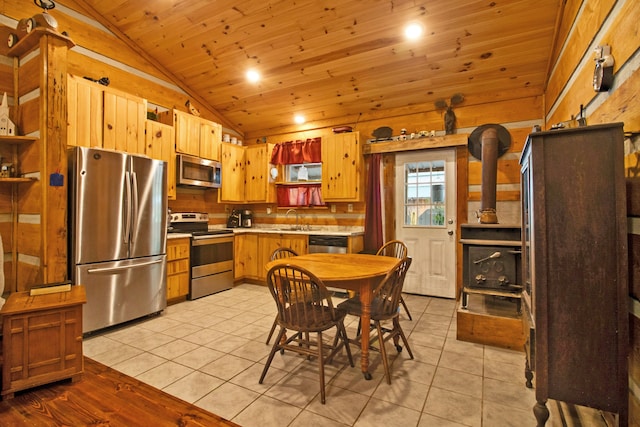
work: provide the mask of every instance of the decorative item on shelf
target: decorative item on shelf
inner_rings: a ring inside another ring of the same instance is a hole
[[[375,139],[375,141],[383,141],[390,140],[392,136],[393,131],[392,128],[385,126],[378,128],[374,130],[372,134]]]
[[[188,109],[188,111],[193,115],[198,117],[201,115],[199,110],[189,101],[191,100],[187,100],[185,103],[185,105]]]
[[[613,71],[614,59],[611,53],[610,45],[597,46],[595,50],[595,67],[593,77],[593,87],[596,92],[605,92],[609,90],[613,83]]]
[[[10,120],[9,115],[9,110],[7,98],[7,93],[5,92],[2,99],[2,103],[0,105],[0,135],[5,136],[15,136],[16,134],[15,124]]]
[[[19,40],[21,38],[32,32],[37,27],[46,28],[57,32],[58,24],[54,17],[47,13],[47,10],[55,9],[55,3],[50,0],[34,0],[34,4],[43,9],[43,13],[37,14],[32,17],[19,20],[15,33],[10,33],[7,42],[9,48],[13,47]]]
[[[343,133],[352,132],[352,127],[350,126],[338,126],[340,127],[336,127],[332,128],[332,132],[337,134],[338,133]]]
[[[407,130],[404,128],[402,128],[400,134],[399,139],[400,141],[404,141],[407,140]]]
[[[455,132],[456,117],[454,112],[453,107],[461,104],[464,100],[464,95],[459,93],[453,95],[450,100],[449,104],[443,99],[438,100],[434,103],[437,110],[445,110],[444,119],[445,134],[449,135]]]
[[[9,178],[14,177],[15,173],[15,168],[13,164],[11,163],[2,163],[0,166],[0,178]]]
[[[100,84],[104,86],[109,86],[110,82],[110,79],[107,77],[101,77],[100,79],[96,79],[86,76],[83,77],[83,78],[90,81]]]

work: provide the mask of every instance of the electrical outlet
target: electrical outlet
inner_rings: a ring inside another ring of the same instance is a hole
[[[353,204],[349,203],[351,204],[348,204],[347,210],[349,213],[353,212]]]
[[[267,215],[270,215],[272,212],[271,207],[267,207],[266,210]]]
[[[331,213],[336,213],[336,205],[334,204],[332,204],[330,209],[331,211]]]

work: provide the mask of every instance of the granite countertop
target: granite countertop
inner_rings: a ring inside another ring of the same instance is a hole
[[[289,226],[271,227],[258,226],[251,228],[239,228],[231,229],[234,234],[259,233],[262,234],[287,234],[310,235],[343,236],[357,236],[365,234],[362,227],[349,227],[327,226],[313,226],[309,229],[299,230],[293,229]],[[187,233],[167,233],[167,239],[187,238],[191,237],[191,234]],[[210,230],[225,228],[218,226],[209,226]]]

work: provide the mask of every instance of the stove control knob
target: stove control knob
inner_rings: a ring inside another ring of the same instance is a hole
[[[505,286],[509,284],[509,281],[507,277],[505,276],[499,276],[498,281],[500,286]]]
[[[475,281],[476,279],[477,284],[481,284],[485,282],[486,282],[486,276],[483,275],[483,274],[479,274],[475,276]]]

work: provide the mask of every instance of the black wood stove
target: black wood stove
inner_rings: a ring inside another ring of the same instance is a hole
[[[511,298],[517,301],[517,311],[520,312],[520,296],[522,289],[521,264],[521,225],[485,224],[462,224],[461,229],[461,237],[460,242],[463,246],[463,274],[462,307],[467,309],[468,301],[468,294],[472,293]]]

